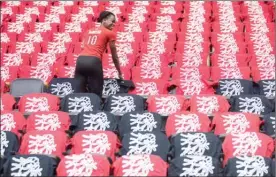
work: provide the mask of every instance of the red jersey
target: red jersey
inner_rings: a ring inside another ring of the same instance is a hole
[[[116,40],[116,34],[113,32],[104,27],[100,26],[101,27],[96,27],[89,30],[88,30],[84,36],[83,42],[84,48],[80,55],[90,56],[94,56],[99,58],[101,59],[103,54],[105,51],[107,47],[107,44],[108,42]]]

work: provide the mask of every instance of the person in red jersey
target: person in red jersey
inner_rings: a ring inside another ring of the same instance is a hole
[[[115,43],[116,38],[116,34],[112,30],[114,26],[115,22],[115,16],[112,12],[104,11],[99,14],[98,22],[102,24],[98,27],[90,28],[84,35],[83,44],[83,49],[78,58],[76,64],[75,74],[75,78],[80,79],[86,87],[88,83],[88,91],[96,94],[100,96],[102,95],[103,85],[103,79],[102,56],[105,51],[106,51],[108,43],[109,44],[114,64],[119,74],[119,78],[122,79],[122,75],[119,64]]]

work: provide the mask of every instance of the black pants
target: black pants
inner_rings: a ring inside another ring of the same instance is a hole
[[[80,79],[83,86],[87,87],[88,92],[97,94],[98,95],[101,97],[102,96],[103,84],[103,74],[102,63],[100,59],[96,57],[92,56],[79,56],[76,63],[75,76],[75,78]]]

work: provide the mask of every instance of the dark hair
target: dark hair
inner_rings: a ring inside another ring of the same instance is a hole
[[[112,12],[106,11],[102,11],[99,16],[97,20],[97,22],[101,23],[103,20],[107,18],[111,15],[113,15],[115,18],[115,16]]]

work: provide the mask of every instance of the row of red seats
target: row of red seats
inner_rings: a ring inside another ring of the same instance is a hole
[[[109,1],[111,2],[103,1],[99,2],[99,1],[90,2],[86,1],[64,1],[66,2],[60,1],[62,2],[56,1],[48,1],[36,2],[28,1],[25,1],[21,2],[2,2],[1,5],[4,6],[12,6],[10,7],[23,6],[93,6],[124,6],[128,5],[143,6],[154,6],[158,5],[167,6],[180,5],[189,4],[189,2],[181,1],[177,2],[173,1],[144,1],[140,2],[130,1]],[[236,4],[238,3],[233,3]]]
[[[64,10],[64,14],[65,12],[65,10],[64,9],[59,9],[64,7],[56,7],[58,8],[55,10],[53,10],[53,13],[57,14],[56,13],[60,14],[58,13],[63,13],[62,10]],[[273,14],[269,13],[271,14],[267,13],[269,15],[265,15],[268,19],[268,21],[274,21],[272,20],[273,18]],[[205,4],[204,5],[206,11],[210,6],[211,8],[210,4],[209,6]],[[188,13],[189,13],[189,7],[191,6],[185,6],[188,8],[184,11]],[[172,14],[174,14],[177,12],[172,12]],[[206,16],[208,16],[209,13],[208,12]],[[55,6],[52,8],[56,8]],[[29,12],[27,13],[31,13],[33,12]],[[130,7],[129,9],[131,9]],[[131,11],[130,13],[132,13]],[[239,15],[239,12],[238,13]],[[23,16],[24,18],[24,15]]]
[[[123,54],[139,53],[166,54],[171,54],[178,53],[182,54],[186,53],[188,54],[194,51],[200,51],[199,55],[200,54],[208,54],[211,52],[215,54],[219,54],[223,55],[230,54],[235,55],[239,54],[243,54],[253,55],[260,52],[264,51],[265,56],[275,53],[273,42],[269,44],[273,47],[271,48],[266,48],[266,46],[261,46],[257,47],[253,42],[249,42],[249,44],[242,42],[237,43],[236,46],[226,44],[217,42],[213,43],[207,42],[202,42],[200,46],[188,46],[189,42],[177,42],[176,44],[171,42],[161,42],[156,43],[148,42],[142,42],[140,43],[117,43],[118,51],[124,51]],[[38,44],[27,42],[18,42],[16,43],[11,43],[7,44],[5,43],[1,44],[1,51],[2,55],[1,60],[3,63],[5,58],[9,61],[11,56],[17,56],[16,52],[17,53],[33,55],[35,56],[40,53],[45,53],[61,55],[79,54],[81,51],[81,43],[72,44],[68,43],[48,42],[36,43]],[[129,45],[128,48],[124,48],[125,44]],[[27,58],[33,58],[28,56],[27,56]],[[109,50],[106,52],[110,53]]]
[[[33,171],[32,175],[43,171],[43,174],[57,174],[57,176],[79,176],[83,175],[100,176],[100,175],[107,176],[111,173],[116,176],[129,176],[133,175],[156,176],[166,176],[167,172],[173,176],[183,171],[187,174],[199,174],[190,169],[202,170],[200,174],[212,174],[219,175],[222,168],[218,159],[219,154],[222,150],[224,154],[223,168],[225,166],[225,173],[236,174],[241,174],[241,169],[236,166],[236,162],[246,169],[246,162],[249,161],[259,165],[264,164],[266,171],[262,172],[270,175],[274,164],[271,164],[274,146],[273,139],[262,133],[256,132],[247,132],[239,134],[228,134],[222,143],[216,136],[206,133],[178,133],[171,143],[161,132],[145,133],[136,132],[127,134],[128,136],[123,139],[121,144],[118,137],[112,131],[81,131],[75,134],[73,138],[69,140],[67,134],[61,131],[31,131],[24,135],[19,151],[19,155],[10,156],[8,164],[15,167],[9,170],[6,164],[4,171],[6,176],[10,173],[20,169],[15,165],[23,163],[20,160],[36,160],[36,165],[40,171]],[[15,145],[19,146],[18,142],[14,136],[9,133],[9,138],[6,137],[8,133],[3,131],[3,137],[9,140]],[[166,162],[168,154],[174,158],[169,164]],[[121,147],[121,152],[125,151],[120,158],[115,158]],[[72,151],[70,153],[63,153],[71,145]],[[250,142],[250,149],[246,151],[242,150],[247,147]],[[205,165],[204,170],[195,163]],[[201,139],[202,148],[196,143]],[[169,151],[170,146],[174,148],[176,152]],[[189,154],[183,150],[190,148]],[[189,165],[183,166],[182,160]],[[60,158],[60,162],[56,159],[56,155]],[[198,156],[201,151],[204,156]],[[138,142],[139,138],[144,141]],[[242,153],[242,158],[238,156]],[[134,149],[139,152],[133,152]],[[150,139],[147,137],[155,137]],[[268,159],[270,163],[267,165]],[[182,155],[184,152],[186,156]],[[143,152],[144,154],[138,153]]]
[[[197,55],[186,53],[163,54],[143,53],[129,54],[123,55],[119,54],[120,58],[121,66],[123,67],[127,65],[131,67],[135,65],[137,66],[153,64],[157,64],[161,66],[167,66],[172,63],[176,63],[178,66],[189,67],[207,66],[230,67],[248,67],[246,66],[255,67],[271,67],[275,66],[275,62],[273,56],[273,54],[260,56],[258,55],[238,54],[220,53],[221,54],[215,53],[211,54],[203,52]],[[64,55],[45,53],[24,54],[12,53],[3,53],[1,60],[1,66],[13,66],[32,65],[30,66],[44,65],[58,67],[64,65],[75,66],[78,54],[69,53]],[[103,66],[113,66],[112,58],[110,54],[103,54]]]
[[[42,22],[49,22],[53,23],[57,20],[61,22],[76,22],[83,23],[87,21],[87,20],[95,22],[99,15],[101,11],[95,13],[92,9],[88,9],[85,11],[81,8],[77,8],[75,11],[68,13],[53,14],[49,13],[40,13],[36,8],[36,11],[30,12],[10,14],[4,11],[2,14],[2,22],[23,22],[27,23]],[[169,16],[176,20],[182,19],[186,20],[190,18],[189,13],[183,13],[175,11],[167,12],[161,12],[157,11],[150,13],[143,13],[144,21],[157,21],[157,16]],[[117,20],[121,22],[126,22],[130,21],[130,17],[132,16],[131,12],[114,12],[117,17]],[[214,13],[208,12],[203,15],[207,20],[207,22],[218,22],[221,17],[220,13]],[[234,15],[238,23],[246,22],[250,22],[250,14],[244,14],[236,12]],[[274,22],[275,19],[274,14],[269,13],[265,13],[264,16],[267,22]]]
[[[204,41],[208,42],[208,41],[213,43],[218,42],[222,42],[222,39],[227,38],[234,38],[238,42],[243,42],[248,43],[256,41],[256,35],[261,36],[259,37],[266,35],[272,44],[275,38],[275,37],[273,32],[263,33],[257,34],[253,32],[249,32],[243,33],[244,32],[227,33],[206,31],[201,33],[176,32],[165,32],[159,31],[153,32],[149,31],[149,32],[145,31],[141,32],[119,32],[118,30],[116,38],[117,42],[150,42],[150,41],[155,42],[169,42],[175,41],[184,42],[188,38],[195,38],[197,35],[202,41],[202,37]],[[83,38],[84,33],[74,32],[52,32],[47,32],[35,33],[29,32],[23,32],[19,34],[12,32],[5,32],[1,33],[1,43],[18,42],[31,42],[36,43],[50,41],[60,41],[66,43],[74,43],[81,42]]]
[[[18,16],[12,15],[11,15],[9,10],[4,10],[2,14],[8,14],[3,16],[4,21],[16,21],[17,17],[19,21],[26,20],[26,18],[31,18],[30,20],[34,22],[37,20],[42,21],[46,20],[45,19],[45,14],[39,15],[39,16],[38,20],[37,16],[39,13],[38,9],[29,9],[25,12],[17,15]],[[66,11],[64,7],[60,7],[52,6],[53,10],[52,15],[49,15],[53,18],[57,18],[59,22],[72,21],[70,20],[70,16],[66,15]],[[80,9],[76,8],[75,7],[76,14],[72,15],[73,21],[77,17],[77,21],[82,22],[83,22],[83,19],[78,19],[84,16],[89,17],[94,21],[95,21],[98,15],[99,14],[95,14],[94,13],[92,9],[88,9],[84,11],[79,12]],[[170,16],[174,16],[175,19],[183,17],[188,19],[189,17],[189,11],[190,6],[187,6],[185,10],[186,14],[182,15],[182,14],[174,10],[170,12],[170,10],[162,12],[162,8],[156,8],[159,9],[159,12],[157,10],[156,13],[160,13],[169,15]],[[118,13],[119,20],[123,21],[129,17],[124,13],[132,13],[132,11],[136,13],[137,13],[137,9],[126,8],[131,10],[129,11],[131,12],[124,12],[119,9],[124,8],[123,6],[118,9],[109,9],[117,14]],[[205,10],[207,10],[207,12],[204,16],[205,18],[211,18],[208,21],[213,20],[219,19],[219,14],[216,10],[214,13],[214,18],[209,17],[211,16],[211,12],[212,11],[208,12],[208,7],[205,7]],[[249,21],[248,19],[248,15],[241,15],[239,11],[240,10],[236,10],[235,16],[241,21]],[[264,12],[264,13],[265,18],[266,16],[267,22],[273,22],[274,20],[274,15],[268,10]],[[145,10],[144,14],[148,14],[147,10]],[[152,16],[154,20],[154,17],[158,16],[158,14]],[[107,8],[103,8],[102,10],[107,9],[105,10],[110,10]],[[169,8],[173,6],[167,6],[169,7],[165,7],[165,8]],[[89,16],[88,14],[93,15],[93,14],[95,15],[93,16]],[[71,14],[72,12],[68,13]],[[49,22],[52,21],[51,19]],[[141,14],[141,9],[140,12]]]
[[[98,1],[91,1],[93,2],[81,0],[83,1],[64,1],[66,2],[60,1],[47,1],[35,2],[31,1],[11,2],[4,2],[6,1],[1,2],[2,7],[3,6],[9,6],[14,7],[22,5],[23,6],[46,6],[50,5],[55,6],[70,6],[75,5],[94,6],[102,5],[109,6],[116,6],[133,5],[138,6],[159,5],[165,5],[163,6],[170,5],[189,5],[197,2],[181,1],[131,1],[113,1],[109,2],[105,1],[100,2]],[[273,2],[269,1],[261,1],[257,2],[262,6],[273,6],[274,4]],[[218,4],[219,3],[224,3],[222,2],[218,2],[206,1],[208,2],[204,2],[201,4],[206,4],[209,6],[214,6]],[[231,4],[236,5],[243,5],[246,3],[243,1],[233,1],[235,2],[231,2]]]
[[[270,41],[269,35],[265,34],[266,30],[267,32],[267,28],[265,24],[265,19],[264,15],[257,9],[261,9],[260,5],[255,3],[252,4],[248,3],[247,6],[248,10],[248,14],[252,25],[252,29],[255,29],[255,32],[251,34],[251,38],[255,40],[252,40],[253,46],[255,50],[253,51],[256,56],[257,56],[257,60],[260,60],[260,63],[264,63],[260,58],[265,55],[275,53],[274,51],[274,47],[275,47]],[[265,33],[263,34],[265,35],[259,35],[261,33]],[[259,25],[259,23],[263,24],[265,25]],[[257,13],[253,12],[256,10]],[[266,62],[269,63],[269,61]],[[260,50],[263,49],[265,50]]]
[[[95,131],[81,132],[75,134],[71,141],[64,141],[64,139],[54,138],[55,137],[66,137],[57,131],[55,132],[41,131],[28,132],[28,133],[24,135],[22,144],[19,152],[25,154],[31,154],[37,151],[41,153],[45,153],[45,148],[40,145],[46,142],[44,141],[34,143],[34,141],[39,141],[36,137],[40,137],[40,140],[47,137],[47,143],[57,146],[57,150],[53,152],[50,146],[46,154],[51,154],[59,156],[60,155],[61,157],[64,150],[64,146],[66,146],[71,143],[73,146],[71,153],[78,153],[80,158],[85,158],[80,153],[87,150],[91,148],[91,146],[86,146],[85,140],[86,142],[89,137],[95,137],[88,142],[97,142],[96,145],[92,145],[95,151],[93,151],[95,154],[96,149],[98,149],[99,143],[101,143],[103,139],[101,138],[105,138],[105,143],[110,145],[108,151],[100,151],[100,154],[105,154],[113,159],[114,155],[114,151],[110,150],[113,149],[120,148],[121,144],[116,144],[119,146],[113,145],[120,141],[113,141],[118,139],[117,137],[107,131],[93,132]],[[238,120],[241,120],[241,116],[243,121],[246,121],[243,119],[248,119],[248,124],[250,121],[250,125],[247,130],[248,132],[250,128],[251,133],[245,132],[242,136],[236,135],[230,135],[226,136],[226,138],[223,143],[223,151],[225,154],[224,165],[230,157],[235,156],[233,152],[236,151],[240,151],[240,149],[236,147],[234,142],[238,139],[249,139],[253,137],[261,141],[263,146],[268,147],[264,150],[259,148],[257,154],[267,153],[266,155],[270,154],[273,148],[272,139],[258,132],[259,132],[259,128],[260,122],[256,116],[248,114],[234,113],[222,113],[221,116],[221,123],[217,126],[221,125],[220,128],[225,129],[225,131],[229,131],[230,127],[228,129],[222,126],[222,121],[224,122],[226,118]],[[172,116],[167,121],[171,121],[172,125],[168,125],[168,132],[175,131],[173,127],[179,125],[179,119],[187,120],[187,116],[195,121],[184,124],[183,125],[179,131],[185,132],[190,124],[193,123],[193,125],[190,125],[193,130],[191,131],[196,131],[194,127],[197,123],[201,122],[200,126],[208,129],[204,130],[200,130],[204,132],[209,130],[208,126],[210,123],[207,117],[201,114],[190,113],[186,112],[179,112]],[[69,163],[71,158],[76,157],[76,156],[69,155],[64,158],[61,162],[57,170],[58,174],[63,172],[65,174],[64,164],[64,160]],[[221,149],[220,144],[212,143],[211,149],[220,153]],[[108,163],[105,164],[101,158],[96,158],[98,163],[104,169],[108,172],[108,167],[104,168],[104,164],[107,166]],[[177,143],[172,140],[172,144],[179,148],[182,147]],[[181,134],[180,136],[191,141],[190,136],[185,137],[185,134]],[[205,143],[214,142],[208,138],[213,136],[209,135]],[[120,163],[116,161],[114,164],[115,169],[117,168]],[[200,135],[205,137],[208,136],[203,133],[202,133],[196,135]],[[36,150],[33,149],[34,144],[38,144]],[[45,114],[58,113],[56,112],[44,112]],[[163,147],[166,143],[165,141],[161,143]],[[37,115],[43,113],[42,111],[36,114]],[[115,174],[121,170],[117,169]],[[165,172],[166,167],[162,168]],[[126,146],[123,142],[122,146]],[[27,148],[27,144],[31,145]],[[243,146],[248,144],[240,144]],[[119,162],[123,159],[118,159]],[[125,155],[123,158],[127,158]],[[46,137],[46,132],[48,134]],[[99,137],[96,135],[101,135]],[[94,155],[97,157],[99,155]],[[160,164],[157,166],[160,167]],[[30,119],[35,120],[31,118],[31,116]],[[65,118],[62,120],[66,120]],[[194,119],[198,119],[197,121]],[[142,156],[145,158],[146,156]],[[160,169],[158,172],[160,173]],[[164,175],[166,174],[164,171]]]
[[[47,32],[57,33],[58,32],[67,32],[71,33],[75,32],[80,33],[86,31],[86,30],[95,26],[95,23],[91,23],[88,21],[85,23],[63,22],[59,23],[35,22],[29,24],[25,23],[10,22],[6,22],[1,25],[1,32],[15,33],[19,34],[23,32],[27,32],[31,33],[36,32],[40,33]],[[152,32],[159,31],[158,26],[163,24],[160,22],[148,22],[137,24],[139,23],[126,23],[122,22],[115,25],[114,32],[128,32],[126,31],[134,32],[145,32],[149,31]],[[165,28],[160,31],[168,32],[186,32],[190,30],[188,22],[182,21],[184,22],[173,22]],[[206,22],[201,25],[204,30],[200,31],[194,31],[197,29],[193,29],[192,33],[193,32],[215,32],[219,33],[225,31],[221,27],[219,22],[214,22],[212,23]],[[237,28],[235,32],[250,32],[248,33],[256,32],[252,27],[253,23],[236,23]],[[273,32],[275,28],[274,23],[275,22],[271,22],[266,24],[267,32]],[[256,24],[261,27],[265,24]]]
[[[14,8],[14,12],[16,12],[25,11],[22,9],[17,9],[15,8],[20,6],[29,7],[38,7],[40,8],[44,7],[59,6],[64,6],[64,7],[69,9],[71,7],[79,6],[90,7],[94,7],[101,10],[101,8],[105,7],[109,7],[136,6],[146,6],[150,8],[148,9],[151,9],[162,6],[169,6],[176,7],[176,9],[182,10],[183,7],[188,7],[193,3],[184,1],[180,2],[165,2],[161,1],[161,2],[157,1],[145,2],[131,2],[133,1],[125,2],[88,2],[82,1],[66,2],[62,3],[56,2],[36,2],[34,3],[30,1],[26,1],[28,2],[12,3],[8,3],[2,2],[1,4],[1,8],[10,7]],[[264,12],[273,11],[272,7],[273,8],[274,4],[270,2],[259,2],[259,3],[262,7]],[[232,2],[232,5],[236,8],[240,8],[242,12],[247,12],[247,9],[242,0],[238,2]],[[217,9],[217,2],[204,2],[205,7],[208,9],[213,9],[215,12]]]
[[[19,150],[19,154],[46,154],[63,159],[66,154],[65,152],[69,145],[71,145],[71,154],[92,153],[96,153],[100,154],[105,155],[115,161],[116,157],[115,153],[116,154],[123,145],[124,148],[128,148],[132,145],[127,145],[120,141],[116,134],[110,131],[80,131],[77,133],[70,139],[65,132],[59,131],[35,131],[37,130],[26,133],[23,137],[22,142]],[[239,149],[241,148],[245,148],[249,140],[256,140],[259,145],[254,148],[251,153],[261,155],[268,158],[272,156],[274,147],[273,139],[270,137],[262,133],[253,131],[255,132],[246,132],[238,134],[228,134],[225,138],[222,144],[222,148],[224,155],[223,165],[226,165],[228,159],[236,156],[234,152],[239,152],[247,155],[247,153]],[[161,137],[156,137],[157,143],[155,139],[151,141],[151,145],[155,145],[160,151],[154,150],[149,151],[154,154],[158,155],[164,159],[162,160],[167,160],[167,156],[168,150],[170,144],[165,135],[161,133]],[[136,135],[142,135],[146,133],[143,133],[136,132],[131,136]],[[130,140],[134,144],[140,144],[143,148],[144,142],[141,143],[141,144]],[[166,146],[165,151],[161,150],[162,144]],[[221,146],[215,146],[214,148],[221,150]],[[160,138],[165,140],[165,142],[160,142]],[[239,143],[241,145],[237,147],[234,145]],[[154,133],[149,133],[145,135],[151,135]],[[238,138],[240,141],[244,142],[236,142]],[[244,140],[246,137],[247,142]],[[137,149],[141,151],[139,147]],[[155,135],[159,133],[153,134]],[[221,143],[215,142],[219,144]]]
[[[206,114],[212,114],[224,112],[228,112],[231,105],[224,96],[210,94],[206,95],[196,95],[192,96],[189,100],[184,97],[186,96],[178,95],[155,95],[147,97],[148,106],[148,110],[154,112],[165,115],[169,115],[181,111],[186,111],[189,107],[192,112],[198,112]],[[13,96],[9,94],[1,94],[1,111],[12,111],[16,107],[18,107],[19,112],[25,113],[29,113],[41,111],[56,111],[60,110],[60,104],[67,104],[65,105],[61,105],[64,111],[68,109],[72,106],[69,102],[61,102],[59,97],[51,94],[45,93],[34,93],[30,94],[27,94],[21,97],[17,105],[15,106],[16,102]],[[89,105],[93,104],[94,109],[91,110],[97,110],[101,108],[101,103],[96,100],[91,101],[89,97]],[[86,104],[85,100],[80,101],[76,102],[74,107],[78,107],[77,104]],[[109,99],[113,99],[117,96],[112,95]],[[207,105],[212,105],[212,108],[206,108]],[[268,109],[273,111],[273,107],[270,106]],[[197,100],[204,101],[199,104]],[[138,109],[138,111],[141,107],[137,105]],[[132,96],[138,97],[137,95],[129,95]],[[122,106],[128,103],[124,102]],[[66,100],[67,99],[71,100],[67,96]],[[207,100],[212,101],[212,102],[205,101]],[[176,105],[171,104],[174,102]],[[77,96],[81,98],[81,95]],[[124,113],[123,111],[119,113]],[[107,102],[104,104],[108,104]],[[81,110],[85,108],[81,108]]]
[[[166,123],[166,135],[169,137],[177,133],[190,132],[209,132],[214,129],[214,135],[220,135],[233,132],[237,133],[235,129],[232,129],[225,124],[222,124],[223,119],[234,119],[234,118],[238,119],[238,116],[242,117],[243,121],[248,122],[249,126],[246,126],[241,133],[248,131],[259,132],[259,127],[263,123],[256,114],[246,113],[228,112],[220,113],[216,113],[211,121],[206,114],[201,113],[184,112],[177,112],[173,114],[168,116]],[[58,111],[39,111],[35,113],[29,115],[27,121],[21,112],[7,111],[3,111],[1,122],[2,127],[1,128],[2,131],[10,131],[14,133],[20,138],[21,133],[18,132],[43,131],[68,131],[71,124],[72,123],[69,117],[69,113]],[[175,122],[179,121],[183,117],[192,115],[193,113],[194,117],[189,117],[202,126],[196,126],[193,128],[187,123],[185,128]],[[61,126],[49,125],[43,125],[49,123],[49,120],[41,124],[43,122],[43,118],[47,118],[57,123]],[[15,125],[10,127],[10,124]]]
[[[192,78],[196,77],[200,79],[217,81],[221,79],[249,79],[252,77],[254,81],[264,80],[269,79],[275,79],[274,67],[261,67],[263,68],[254,67],[250,69],[250,67],[234,67],[230,68],[228,67],[224,68],[218,67],[181,67],[171,68],[163,66],[159,69],[153,68],[147,68],[136,66],[132,68],[128,67],[122,68],[123,74],[124,79],[128,80],[133,79],[161,79],[168,80],[172,73],[173,80],[177,80],[182,78],[182,74],[186,79],[189,75]],[[5,67],[1,67],[1,80],[7,83],[9,83],[17,78],[38,78],[42,80],[47,84],[56,76],[62,78],[73,78],[75,66],[61,66],[56,69],[50,66],[45,66],[24,66],[20,67],[13,66]],[[104,76],[107,78],[116,78],[116,69],[112,69],[115,67],[104,67]]]
[[[26,6],[26,8],[18,11],[17,9],[13,7],[14,8],[6,7],[7,8],[2,10],[4,10],[3,14],[10,14],[11,9],[14,15],[15,14],[23,14],[31,12],[29,11],[35,12],[38,14],[64,14],[68,15],[72,14],[76,14],[80,13],[83,9],[87,9],[88,10],[93,14],[97,16],[98,16],[101,11],[106,10],[112,11],[119,16],[124,15],[124,16],[137,10],[138,9],[142,9],[148,13],[146,14],[159,13],[166,14],[170,14],[181,13],[184,9],[181,5],[171,6],[137,6],[128,5],[124,6],[74,6],[50,6],[44,7]],[[58,9],[59,11],[56,10]]]
[[[189,110],[195,112],[211,115],[217,113],[228,112],[231,106],[231,112],[237,112],[252,113],[260,115],[265,115],[274,111],[274,100],[270,100],[262,95],[244,95],[233,97],[228,101],[225,96],[210,94],[205,94],[193,95],[189,100],[182,95],[173,95],[169,94],[165,95],[150,95],[147,99],[147,106],[146,106],[143,98],[139,95],[127,94],[116,94],[107,97],[103,106],[102,101],[97,95],[89,93],[75,93],[66,95],[61,102],[58,96],[46,93],[33,93],[31,94],[27,94],[21,97],[16,107],[18,107],[19,111],[23,113],[31,113],[41,111],[57,111],[61,109],[63,111],[75,115],[81,112],[104,110],[112,113],[113,114],[120,115],[134,111],[143,111],[146,109],[151,112],[155,112],[167,116],[181,111],[185,111]],[[9,94],[1,94],[1,111],[12,111],[15,107],[15,98]],[[259,107],[249,108],[254,106],[247,106],[249,103],[261,105]],[[124,108],[126,106],[134,107],[132,109]],[[80,105],[85,105],[88,107],[83,107]],[[131,100],[126,102],[126,99]]]
[[[1,131],[10,131],[14,133],[19,137],[21,136],[21,132],[25,133],[32,131],[64,131],[62,132],[68,131],[72,122],[67,112],[55,111],[40,111],[29,114],[27,121],[21,112],[9,111],[3,111],[3,113],[1,116]],[[175,123],[184,116],[188,116],[191,115],[191,112],[186,112],[177,112],[173,114],[168,116],[166,123],[166,135],[169,137],[177,133],[188,132],[209,132],[214,129],[214,135],[220,135],[228,133],[231,133],[231,128],[226,125],[221,123],[225,117],[234,119],[238,116],[242,116],[248,122],[250,126],[246,126],[243,130],[245,132],[250,130],[255,132],[259,132],[259,127],[262,123],[259,118],[256,114],[246,113],[228,112],[220,113],[216,113],[211,121],[206,114],[200,113],[192,113],[196,116],[189,117],[202,126],[196,126],[192,129],[191,125],[186,125],[185,128],[178,124]],[[51,121],[55,121],[56,124],[48,125]],[[46,119],[44,118],[48,118],[44,124],[42,119]],[[237,133],[236,131],[232,129],[233,132]],[[54,125],[59,124],[59,127]],[[238,133],[243,133],[242,131]],[[9,126],[12,124],[13,126]]]

